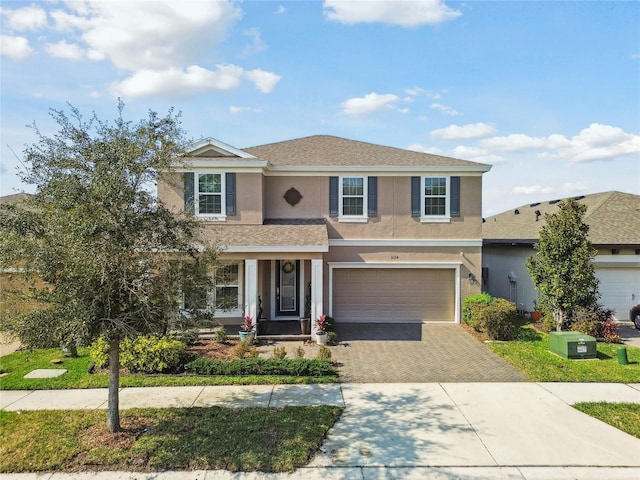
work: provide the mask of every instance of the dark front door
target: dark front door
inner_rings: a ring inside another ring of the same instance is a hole
[[[300,260],[284,259],[282,260],[276,260],[276,316],[280,317],[291,316],[299,316],[299,274]]]

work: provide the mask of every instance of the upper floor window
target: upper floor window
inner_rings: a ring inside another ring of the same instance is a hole
[[[366,218],[365,205],[365,200],[367,193],[365,177],[340,177],[340,218]]]
[[[191,211],[197,216],[211,220],[225,220],[227,216],[236,214],[236,177],[235,173],[229,172],[225,173],[211,172],[184,172],[184,201],[185,209]]]
[[[411,191],[412,216],[420,218],[422,222],[448,222],[453,217],[460,216],[460,177],[438,176],[423,176],[421,177],[412,177]]]
[[[448,177],[423,177],[423,184],[424,188],[423,197],[423,204],[424,206],[422,214],[423,217],[443,216],[449,217],[448,201],[449,181]]]
[[[338,217],[338,221],[351,222],[366,222],[368,217],[377,217],[377,177],[373,176],[352,176],[329,177],[329,215],[333,217]]]
[[[220,173],[198,173],[196,185],[196,215],[209,216],[207,215],[221,216],[225,211],[224,198],[225,200],[224,189],[224,175]]]

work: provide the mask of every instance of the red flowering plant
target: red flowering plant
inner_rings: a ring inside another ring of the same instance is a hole
[[[325,332],[326,324],[326,316],[327,315],[323,314],[316,320],[317,329],[318,327],[317,333],[327,333]]]
[[[247,315],[243,317],[243,323],[241,326],[241,330],[247,332],[252,331],[253,329],[253,319],[251,316]]]

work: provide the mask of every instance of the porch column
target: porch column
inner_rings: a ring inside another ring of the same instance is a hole
[[[314,335],[317,329],[316,321],[323,312],[323,263],[322,259],[311,259],[311,320],[312,332]]]
[[[248,315],[252,317],[254,321],[254,332],[256,329],[258,308],[257,310],[258,284],[258,276],[257,272],[258,268],[258,263],[257,259],[246,259],[244,262],[245,266],[244,279],[244,315]]]

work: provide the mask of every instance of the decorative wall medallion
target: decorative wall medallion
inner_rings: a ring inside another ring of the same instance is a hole
[[[292,187],[285,193],[283,197],[287,203],[288,203],[292,206],[294,206],[303,198],[299,191]]]

